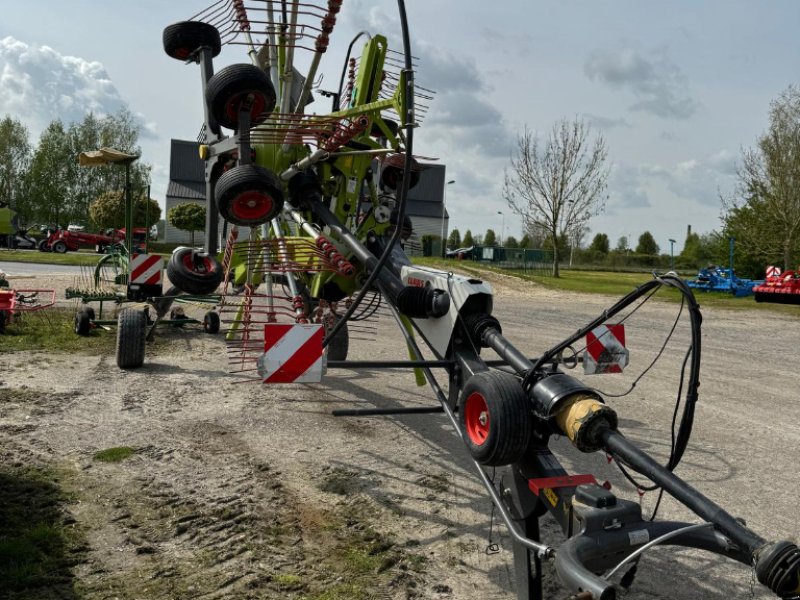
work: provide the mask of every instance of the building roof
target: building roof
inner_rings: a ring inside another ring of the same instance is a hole
[[[411,217],[427,217],[441,219],[442,215],[442,202],[422,201],[409,197],[407,201],[406,214]],[[445,208],[445,218],[449,218],[449,214]]]
[[[168,197],[173,197],[205,201],[205,182],[185,181],[170,181],[168,187],[166,195]]]
[[[424,170],[420,174],[420,178],[418,184],[409,191],[409,200],[427,203],[441,204],[445,182],[445,175],[446,169],[445,165],[435,164],[422,164]]]

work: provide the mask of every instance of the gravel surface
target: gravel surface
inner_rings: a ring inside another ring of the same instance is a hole
[[[164,332],[168,343],[138,371],[118,371],[111,356],[3,352],[0,338],[0,435],[3,463],[54,465],[63,471],[71,500],[65,508],[86,542],[63,589],[80,589],[79,596],[53,592],[8,597],[81,598],[308,598],[515,598],[511,544],[502,526],[490,525],[490,502],[473,473],[462,446],[442,416],[426,415],[380,418],[333,418],[333,408],[427,406],[434,402],[427,388],[417,388],[411,372],[333,371],[321,384],[266,387],[234,380],[228,375],[223,338],[185,330]],[[676,472],[768,539],[798,538],[800,427],[797,342],[800,318],[710,309],[704,312],[702,384],[692,442]],[[496,313],[509,340],[532,356],[555,344],[610,305],[616,299],[553,292],[519,280],[492,275]],[[770,598],[759,584],[751,591],[751,570],[715,556],[660,548],[645,556],[629,598]],[[623,398],[609,398],[628,437],[663,461],[669,449],[669,426],[689,331],[680,323],[657,365]],[[586,381],[610,394],[624,392],[657,355],[677,314],[678,304],[650,301],[626,322],[631,364],[624,375],[585,377]],[[404,344],[391,319],[384,316],[351,343],[351,359],[406,359]],[[582,455],[558,440],[552,446],[571,473],[594,473],[599,481],[609,480],[620,497],[639,498],[603,455]],[[94,460],[97,451],[122,445],[136,449],[134,456],[116,464]],[[673,500],[663,501],[659,518],[697,520]],[[24,280],[25,287],[69,285],[68,276]],[[547,517],[542,537],[556,545],[563,539]],[[548,597],[567,597],[548,568]],[[653,509],[655,494],[641,498],[646,515]],[[501,552],[487,553],[490,531]]]

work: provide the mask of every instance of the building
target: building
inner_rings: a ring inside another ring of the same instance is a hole
[[[168,216],[170,209],[178,205],[191,202],[205,204],[205,165],[199,155],[199,144],[194,141],[177,140],[173,139],[171,143],[170,168],[170,180],[168,185],[166,197],[165,230],[165,243],[189,243],[191,238],[190,232],[177,229],[170,224]],[[203,237],[203,232],[195,232],[195,243],[202,243]]]
[[[449,215],[444,204],[444,192],[446,173],[446,165],[432,164],[427,164],[421,173],[418,184],[409,191],[407,200],[406,213],[411,219],[414,234],[406,246],[407,253],[413,255],[422,254],[422,242],[423,236],[432,236],[438,239],[443,236],[446,241],[449,234]],[[438,242],[435,246],[435,254],[439,247]]]

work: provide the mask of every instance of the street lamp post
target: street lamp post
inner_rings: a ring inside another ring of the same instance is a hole
[[[446,182],[443,192],[442,212],[441,217],[441,232],[440,236],[441,242],[441,256],[444,257],[446,249],[445,232],[446,199],[447,191],[448,186],[455,183],[455,180],[451,180]]]
[[[503,211],[496,211],[498,212],[496,213],[501,215],[501,233],[500,238],[498,241],[498,246],[502,247],[502,243],[504,236],[504,215]]]
[[[674,245],[677,241],[673,239],[669,239],[670,245],[670,270],[674,272],[674,255],[673,251]]]

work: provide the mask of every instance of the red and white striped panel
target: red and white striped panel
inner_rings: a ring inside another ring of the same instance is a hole
[[[586,340],[587,344],[583,360],[585,374],[622,373],[624,368],[629,363],[629,354],[625,344],[625,332],[623,324],[614,324],[610,325],[600,325],[587,334]]]
[[[766,276],[767,278],[778,277],[781,275],[781,268],[776,266],[771,266],[771,265],[766,267]]]
[[[131,284],[146,285],[157,285],[162,282],[163,259],[160,255],[138,254],[133,254],[130,262]]]
[[[264,383],[308,383],[321,381],[325,365],[322,343],[324,336],[324,329],[322,324],[264,324],[265,353],[258,359],[258,370]]]

